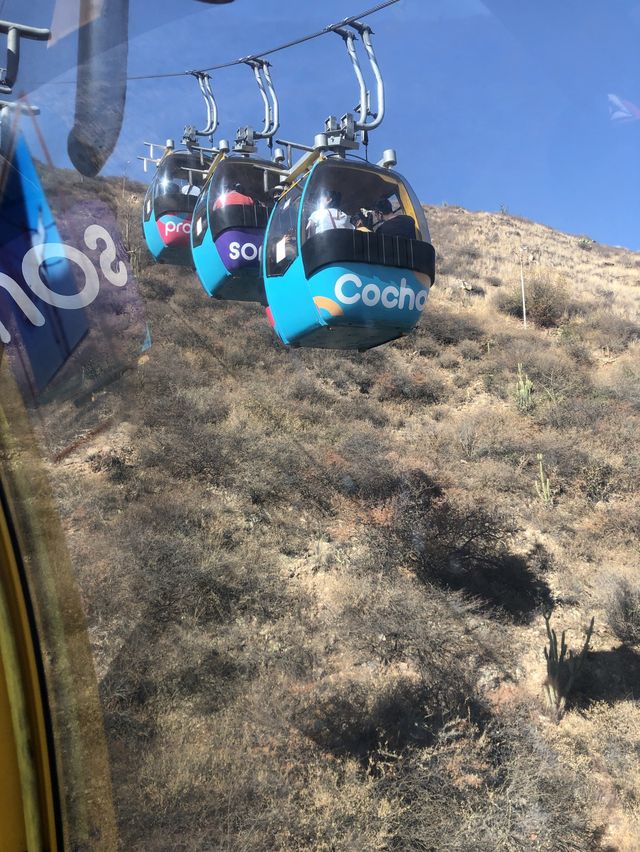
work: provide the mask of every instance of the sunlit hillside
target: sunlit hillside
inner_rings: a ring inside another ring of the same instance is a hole
[[[640,256],[499,213],[473,213],[454,207],[426,207],[438,256],[438,278],[417,332],[401,341],[363,354],[285,349],[275,340],[261,307],[209,300],[191,271],[150,263],[140,237],[141,186],[64,177],[66,199],[97,192],[114,208],[144,300],[153,343],[134,368],[92,391],[88,399],[43,410],[42,424],[51,446],[50,470],[86,610],[105,717],[124,850],[137,850],[537,850],[635,850],[640,836],[640,576]],[[567,708],[553,709],[545,689],[545,614],[552,608],[551,625],[578,654],[592,616],[596,621],[585,663],[568,692]],[[520,316],[520,271],[528,293],[528,328]],[[55,197],[60,178],[46,180]]]

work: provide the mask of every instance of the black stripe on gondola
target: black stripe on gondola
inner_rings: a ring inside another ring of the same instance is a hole
[[[435,250],[431,244],[423,241],[363,231],[346,229],[331,229],[315,235],[306,240],[302,247],[302,259],[307,279],[322,267],[338,264],[359,263],[381,265],[413,270],[427,275],[433,284],[435,280]]]
[[[197,200],[197,196],[171,192],[166,194],[156,196],[154,203],[154,211],[156,218],[168,213],[189,216],[193,213]]]
[[[215,240],[223,232],[229,229],[242,228],[255,228],[265,231],[271,210],[270,207],[259,205],[230,204],[218,209],[209,209],[209,220],[212,236]]]

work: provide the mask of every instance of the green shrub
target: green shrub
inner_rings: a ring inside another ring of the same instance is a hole
[[[535,484],[537,494],[541,501],[547,506],[553,506],[553,497],[549,479],[544,470],[543,463],[543,455],[539,452],[536,457],[539,464],[539,468],[538,477]]]
[[[533,401],[532,397],[534,386],[526,372],[524,371],[522,363],[518,363],[518,374],[515,397],[517,406],[521,412],[528,412],[533,406]]]

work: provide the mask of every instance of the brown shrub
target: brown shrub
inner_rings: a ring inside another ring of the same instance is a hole
[[[565,314],[569,301],[569,292],[568,285],[565,279],[553,272],[536,271],[525,278],[525,293],[527,318],[540,327],[553,327],[558,325]],[[522,298],[520,286],[498,293],[494,300],[499,310],[512,316],[522,318]]]
[[[480,359],[483,354],[483,350],[480,344],[474,340],[463,340],[459,345],[458,350],[464,359],[474,361]]]
[[[544,579],[544,574],[550,567],[551,559],[540,547],[523,558],[512,550],[516,527],[506,518],[473,504],[459,506],[447,499],[438,486],[421,472],[415,471],[406,478],[404,486],[394,501],[395,512],[389,535],[406,561],[413,564],[418,576],[427,582],[435,581],[450,589],[459,590],[507,613],[516,620],[526,621],[537,608],[551,601],[551,592]]]
[[[609,623],[614,633],[621,641],[632,644],[640,644],[640,586],[631,584],[628,580],[619,580],[616,585],[609,604]]]
[[[599,849],[602,829],[592,811],[590,779],[582,775],[538,734],[524,711],[521,718],[512,715],[482,731],[463,719],[453,720],[441,731],[435,748],[415,750],[396,763],[380,785],[387,794],[397,787],[401,788],[408,807],[395,817],[395,850],[438,850],[444,852],[491,852],[498,848],[544,852],[569,852],[580,849]],[[565,790],[566,796],[558,797],[557,789]]]
[[[442,345],[449,345],[458,344],[462,341],[471,339],[477,340],[482,338],[483,332],[475,319],[468,313],[460,311],[454,311],[440,303],[430,302],[416,331],[416,348],[420,349],[422,345],[422,335],[426,334],[433,340]]]
[[[605,387],[618,398],[631,404],[635,409],[640,409],[640,365],[639,361],[640,347],[634,346],[612,366],[607,376]]]
[[[632,342],[640,340],[640,323],[618,313],[613,309],[601,308],[590,313],[584,320],[585,336],[589,339],[593,346],[615,353],[623,352]]]
[[[414,371],[410,372],[397,369],[384,372],[377,376],[375,387],[377,398],[382,402],[392,400],[420,400],[426,403],[436,403],[443,397],[445,390],[445,383],[436,376],[423,372]]]

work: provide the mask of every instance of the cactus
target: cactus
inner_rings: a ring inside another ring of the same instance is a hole
[[[516,403],[519,409],[524,412],[529,411],[533,405],[532,395],[534,386],[524,369],[522,363],[518,363],[518,376],[516,390]]]
[[[538,478],[535,483],[538,496],[547,507],[553,505],[553,497],[551,491],[550,481],[546,475],[543,466],[543,455],[539,452],[536,457],[539,463],[539,471]]]
[[[567,699],[584,664],[594,627],[594,618],[593,616],[586,632],[585,642],[579,655],[574,655],[573,651],[568,649],[565,639],[566,631],[562,631],[559,649],[556,631],[550,628],[551,611],[543,613],[549,645],[543,648],[547,666],[547,677],[545,681],[545,687],[549,701],[554,710],[556,720],[560,719],[566,708]]]

